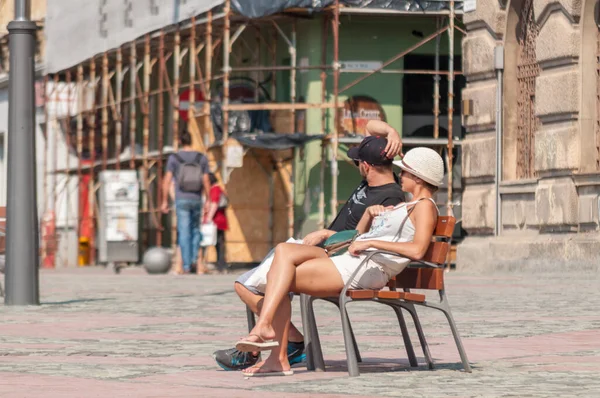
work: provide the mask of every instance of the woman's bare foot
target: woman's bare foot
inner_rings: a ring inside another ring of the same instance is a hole
[[[257,369],[261,367],[265,364],[266,360],[261,360],[255,364],[245,369],[240,370],[243,372],[246,372],[253,368],[257,368]]]
[[[258,363],[253,366],[241,371],[247,375],[261,373],[286,372],[292,370],[286,356],[283,361],[278,360],[278,355],[274,354],[265,360]]]
[[[268,351],[272,350],[278,347],[279,343],[275,340],[276,334],[273,328],[269,325],[263,326],[257,324],[248,335],[236,343],[236,349],[243,352]]]
[[[246,340],[257,342],[261,342],[260,339],[267,341],[275,339],[276,334],[272,326],[268,325],[264,326],[257,324],[252,330]]]

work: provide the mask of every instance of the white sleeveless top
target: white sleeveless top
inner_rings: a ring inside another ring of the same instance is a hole
[[[392,209],[388,210],[377,216],[373,220],[369,231],[356,237],[356,241],[364,241],[375,240],[391,242],[410,242],[414,240],[415,228],[408,214],[408,206],[418,203],[418,201],[413,201],[399,204]],[[380,265],[388,275],[390,277],[394,276],[401,272],[409,261],[408,259],[394,256],[377,254],[373,257],[373,261]],[[430,200],[435,204],[435,201],[431,198],[426,198]],[[366,251],[373,251],[377,249],[370,249]],[[440,214],[436,204],[436,209]],[[404,224],[400,230],[402,223]]]

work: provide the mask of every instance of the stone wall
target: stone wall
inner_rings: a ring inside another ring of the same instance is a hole
[[[463,69],[468,79],[462,98],[472,101],[472,114],[463,118],[467,134],[463,144],[463,172],[465,187],[463,202],[463,228],[471,235],[459,251],[458,263],[476,261],[482,247],[490,247],[490,240],[483,239],[493,234],[494,227],[495,193],[494,185],[495,163],[496,82],[494,70],[494,46],[505,46],[505,77],[503,87],[503,173],[501,186],[502,240],[504,246],[510,241],[527,246],[528,242],[539,247],[539,239],[574,241],[573,237],[585,234],[587,240],[600,242],[599,219],[600,169],[598,159],[599,134],[597,130],[597,74],[598,28],[593,16],[597,0],[533,0],[534,19],[539,31],[535,44],[535,53],[540,72],[535,81],[535,115],[538,119],[538,126],[533,137],[533,176],[528,179],[517,179],[517,156],[519,149],[517,141],[518,110],[517,53],[519,48],[516,33],[521,26],[521,6],[527,0],[509,0],[506,4],[493,0],[479,0],[476,11],[463,16],[468,34],[463,40]],[[582,257],[600,255],[586,250]],[[499,258],[497,263],[506,266],[507,262]]]
[[[462,94],[463,100],[472,100],[473,108],[472,114],[463,118],[467,135],[463,143],[463,175],[465,186],[462,203],[463,209],[463,228],[471,234],[486,235],[493,233],[494,225],[495,193],[494,189],[495,157],[496,92],[497,88],[494,66],[494,48],[501,42],[506,23],[506,13],[496,0],[479,0],[477,4],[477,10],[464,15],[463,19],[468,32],[463,41],[463,71],[467,79],[467,85]]]

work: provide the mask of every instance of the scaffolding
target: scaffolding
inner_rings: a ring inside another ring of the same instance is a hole
[[[151,227],[143,229],[142,244],[163,245],[166,240],[176,249],[176,217],[172,210],[169,222],[161,217],[162,178],[166,157],[178,150],[178,135],[183,117],[193,135],[194,147],[207,154],[221,181],[227,184],[232,168],[227,166],[228,147],[232,144],[228,128],[233,112],[263,110],[288,115],[289,132],[297,132],[297,111],[317,108],[321,113],[321,130],[304,133],[321,135],[321,161],[318,203],[318,227],[325,227],[325,186],[326,164],[329,159],[331,172],[331,194],[330,211],[333,216],[338,209],[338,150],[340,143],[357,143],[360,138],[340,137],[340,94],[376,73],[431,75],[434,79],[434,100],[435,132],[432,140],[405,140],[405,144],[421,144],[447,148],[448,184],[448,211],[452,210],[452,149],[456,143],[453,137],[454,77],[462,72],[454,70],[454,30],[465,32],[454,23],[458,17],[453,0],[448,1],[448,10],[416,12],[343,7],[338,0],[331,6],[322,10],[323,24],[320,65],[299,65],[297,58],[296,19],[305,16],[304,10],[295,9],[261,19],[248,19],[232,13],[230,0],[225,0],[224,5],[186,22],[151,33],[61,72],[44,78],[46,105],[53,100],[57,104],[66,96],[67,109],[62,114],[55,109],[50,115],[46,108],[44,155],[43,209],[56,212],[61,190],[70,190],[70,179],[76,178],[80,200],[76,216],[67,211],[66,223],[75,222],[77,235],[89,234],[90,256],[94,264],[96,256],[95,234],[99,223],[97,194],[99,187],[98,172],[106,170],[138,169],[142,190],[140,213]],[[342,71],[339,56],[340,17],[354,14],[404,17],[418,15],[430,16],[437,19],[437,30],[372,70]],[[272,170],[258,162],[269,182],[269,245],[275,245],[278,240],[275,232],[276,210],[274,180],[279,177],[285,194],[286,230],[278,235],[294,236],[294,162],[296,150],[286,156],[267,150]],[[388,69],[390,65],[432,40],[436,40],[436,67],[434,71],[422,70]],[[296,97],[297,71],[318,70],[322,86],[321,99],[318,103],[299,103]],[[230,81],[233,74],[254,74],[256,103],[231,103],[230,98]],[[448,79],[448,141],[439,138],[439,85],[441,75]],[[289,102],[275,102],[278,84],[276,71],[289,71]],[[66,136],[66,165],[59,168],[57,164],[57,133],[49,134],[53,126],[62,130]],[[269,102],[258,102],[258,83],[265,72],[271,73]],[[439,59],[440,37],[448,33],[449,62],[447,71],[440,70]],[[277,65],[277,43],[279,37],[287,44],[290,64]],[[211,126],[215,103],[222,109],[222,134],[219,138]],[[340,73],[361,73],[354,81],[340,88]],[[56,249],[56,236],[43,240],[45,255]],[[181,92],[189,91],[187,118],[182,109]],[[333,41],[333,63],[327,64],[329,34]],[[326,113],[334,110],[334,128],[328,131]],[[254,66],[242,66],[243,52],[249,55]],[[213,98],[214,86],[222,83],[222,95]],[[265,155],[244,147],[244,154],[255,157]],[[242,32],[255,31],[253,44]],[[333,78],[333,92],[327,93],[327,80]],[[198,92],[203,106],[196,110]],[[80,203],[87,190],[87,203]],[[265,65],[265,58],[270,58],[271,65]],[[65,182],[58,184],[59,174]],[[47,164],[50,158],[54,163],[52,167]],[[141,154],[135,149],[141,144]],[[290,29],[284,32],[283,23]]]

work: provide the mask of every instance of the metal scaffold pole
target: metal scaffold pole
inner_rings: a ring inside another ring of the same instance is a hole
[[[223,109],[222,126],[222,143],[223,159],[221,167],[223,185],[227,183],[228,179],[226,163],[226,145],[229,135],[229,102],[230,72],[231,71],[230,60],[231,47],[230,40],[230,15],[231,11],[230,4],[230,0],[226,0],[224,7],[224,24],[223,47],[223,92],[222,105]]]
[[[327,141],[321,141],[321,154],[319,195],[318,210],[319,208],[318,228],[321,229],[325,228],[325,179],[327,150]],[[326,84],[327,80],[327,71],[326,67],[327,61],[327,47],[328,39],[329,19],[328,15],[323,19],[321,45],[321,65],[322,67],[320,76],[321,82],[321,105],[326,102],[327,88]],[[325,108],[321,106],[321,133],[326,135],[326,117]]]
[[[6,286],[5,305],[39,305],[39,247],[36,181],[35,112],[34,79],[34,59],[36,24],[30,21],[30,0],[15,0],[15,20],[8,24],[10,60],[9,91],[9,114],[7,222],[6,247]]]
[[[454,32],[455,4],[454,0],[450,0],[450,10],[448,36],[449,42],[448,73],[447,77],[448,79],[448,110],[448,143],[447,147],[448,151],[447,163],[448,171],[448,179],[447,206],[448,216],[453,214],[453,160],[453,125],[454,103]]]
[[[334,55],[333,53],[333,84],[334,106],[334,124],[333,135],[331,143],[332,158],[331,161],[332,188],[331,195],[331,210],[330,208],[332,219],[337,212],[338,188],[338,165],[337,161],[338,151],[338,139],[340,124],[340,116],[338,104],[339,96],[339,79],[340,75],[339,52],[339,25],[340,7],[339,0],[335,0],[334,17],[332,23]]]

